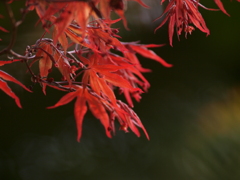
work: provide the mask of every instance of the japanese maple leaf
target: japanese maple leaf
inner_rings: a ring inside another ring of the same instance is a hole
[[[135,54],[137,53],[149,59],[155,60],[156,61],[162,64],[163,66],[168,67],[172,67],[172,65],[168,63],[151,50],[147,49],[149,48],[156,47],[161,47],[165,45],[147,44],[149,45],[142,44],[138,44],[133,42],[131,43],[123,43],[129,51],[124,53],[125,56],[129,56],[129,54]],[[127,58],[132,62],[130,63],[132,63],[136,65],[140,65],[139,60],[138,62],[137,58],[133,58],[135,60],[132,60],[132,58]]]
[[[185,32],[185,36],[187,36],[188,32],[190,35],[194,29],[195,28],[191,26],[188,24],[192,24],[194,25],[200,30],[208,35],[210,34],[210,32],[206,25],[206,24],[201,14],[198,9],[198,6],[206,8],[201,4],[198,2],[200,1],[190,0],[170,0],[167,6],[164,11],[160,17],[155,20],[157,20],[164,16],[165,15],[164,19],[161,23],[155,30],[155,31],[161,27],[169,20],[168,28],[169,40],[171,47],[172,45],[172,40],[174,32],[175,27],[176,25],[177,35],[180,36],[183,30]],[[210,9],[208,10],[212,10],[214,9]],[[164,2],[164,0],[161,1]]]
[[[43,24],[43,27],[48,28],[49,28],[49,21],[53,23],[58,30],[53,39],[55,44],[60,35],[62,35],[66,28],[70,25],[72,21],[74,21],[82,28],[83,32],[83,37],[84,35],[87,23],[89,19],[90,15],[95,15],[93,11],[92,12],[93,7],[91,5],[91,1],[50,1],[36,0],[35,5],[32,9],[31,7],[31,10],[35,8]],[[29,5],[32,0],[30,0],[30,3],[29,0],[27,4],[29,7]],[[51,17],[55,15],[56,19]]]
[[[114,49],[122,52],[127,50],[125,47],[117,38],[118,37],[109,26],[109,24],[105,23],[108,21],[101,21],[101,23],[99,19],[99,21],[95,21],[91,23],[90,22],[88,27],[87,27],[85,32],[86,38],[82,37],[83,32],[82,28],[74,24],[71,24],[65,31],[65,33],[74,43],[79,44],[86,47],[91,49],[92,51],[105,54],[109,52],[110,49]],[[94,27],[90,24],[95,23]]]
[[[221,0],[214,0],[214,1],[220,9],[220,10],[226,14],[226,15],[230,16],[225,9],[223,4],[222,4]]]
[[[160,47],[164,45],[148,44],[150,45],[138,44],[136,42],[132,42],[130,43],[121,43],[126,46],[127,51],[123,51],[124,57],[118,56],[114,54],[110,54],[109,57],[113,63],[117,64],[118,66],[125,67],[125,69],[121,69],[118,73],[131,84],[131,86],[135,88],[139,87],[145,91],[146,93],[150,86],[149,82],[146,80],[142,74],[142,72],[149,72],[150,70],[142,67],[136,55],[137,53],[147,58],[152,59],[158,62],[159,62],[166,67],[170,67],[173,66],[165,61],[151,50],[147,49],[149,48],[156,47]],[[142,90],[138,90],[138,91],[128,88],[120,88],[121,92],[125,94],[124,95],[130,107],[133,107],[133,103],[131,97],[132,97],[138,102],[139,102],[141,98]]]
[[[136,91],[140,90],[137,88],[133,88],[129,82],[121,76],[121,74],[115,72],[121,69],[124,69],[128,67],[114,65],[112,64],[104,64],[106,63],[101,64],[101,60],[104,61],[102,57],[101,56],[97,54],[93,54],[89,59],[85,59],[82,57],[80,57],[80,60],[82,60],[84,64],[88,64],[88,66],[87,70],[85,70],[83,77],[83,85],[85,86],[90,83],[91,88],[99,95],[101,95],[101,93],[104,93],[105,97],[106,95],[112,103],[116,104],[116,99],[114,94],[113,91],[109,85],[111,85],[122,88],[131,89],[132,91]]]
[[[0,71],[0,89],[4,91],[8,96],[12,97],[15,101],[15,102],[19,108],[22,108],[21,104],[19,99],[7,84],[4,80],[13,82],[19,85],[25,89],[26,90],[30,92],[33,92],[31,91],[24,85],[13,77],[7,73],[1,70]]]
[[[126,131],[124,132],[128,132],[128,128],[129,128],[139,137],[140,137],[140,133],[137,127],[141,128],[144,132],[146,137],[148,140],[150,139],[148,134],[140,119],[134,111],[126,104],[119,100],[118,99],[117,103],[119,107],[120,108],[116,108],[114,114],[113,112],[113,116],[115,116],[118,118],[121,125],[120,129]]]
[[[36,55],[37,60],[39,60],[39,68],[40,76],[42,80],[47,80],[48,75],[51,71],[53,67],[54,67],[58,68],[63,77],[63,80],[67,80],[69,84],[71,84],[73,77],[73,75],[78,68],[75,67],[70,65],[69,60],[65,54],[65,51],[63,51],[59,50],[49,39],[44,40],[43,38],[43,40],[39,42],[35,45],[37,50]],[[46,93],[46,86],[47,84],[41,81],[42,85],[42,90],[45,95]],[[29,65],[31,66],[36,60]]]
[[[141,98],[141,93],[142,95],[143,91],[138,89],[138,91],[135,89],[139,87],[145,91],[150,87],[150,84],[142,74],[141,71],[144,68],[140,68],[140,70],[136,64],[134,64],[134,65],[128,62],[129,61],[125,58],[114,54],[110,54],[109,56],[110,62],[114,63],[121,67],[125,67],[124,69],[120,69],[118,72],[121,76],[129,82],[134,89],[125,88],[121,88],[120,86],[120,93],[124,93],[124,95],[130,107],[133,107],[133,102],[131,98],[132,97],[138,102],[139,102]]]
[[[48,107],[48,109],[55,108],[66,104],[70,102],[76,97],[74,108],[74,113],[76,121],[77,131],[77,139],[79,142],[82,134],[82,127],[83,119],[86,114],[88,107],[95,117],[100,120],[103,125],[105,129],[106,135],[110,138],[112,137],[111,132],[115,133],[114,119],[117,118],[120,124],[120,129],[128,132],[129,127],[139,138],[140,133],[137,127],[140,127],[144,132],[147,138],[149,139],[147,132],[135,112],[128,107],[124,102],[118,101],[116,105],[113,105],[103,98],[100,97],[89,89],[83,88],[80,86],[74,86],[73,84],[72,88],[77,91],[70,92],[62,97],[54,106]],[[109,111],[109,113],[106,112]]]
[[[76,100],[74,108],[74,113],[76,121],[77,131],[77,139],[79,142],[82,134],[82,124],[84,116],[88,109],[86,103],[88,103],[88,106],[91,111],[95,117],[101,121],[105,128],[106,134],[111,139],[111,135],[109,130],[110,124],[109,116],[108,115],[101,101],[96,97],[92,95],[86,90],[79,86],[75,86],[76,90],[75,92],[70,92],[61,98],[54,106],[48,107],[48,109],[55,108],[66,104],[70,102],[75,98],[76,98]]]
[[[53,52],[52,48],[48,42],[44,42],[44,41],[39,43],[39,48],[36,54],[36,57],[41,57],[39,61],[39,67],[40,77],[45,80],[46,80],[49,73],[52,67],[53,62],[50,56]],[[45,95],[46,95],[46,84],[44,83],[42,83],[42,90]]]
[[[123,44],[116,38],[111,35],[112,32],[105,32],[105,30],[103,29],[97,28],[93,28],[89,30],[89,39],[93,41],[91,42],[97,42],[97,40],[101,42],[97,44],[99,45],[98,46],[102,53],[106,52],[103,50],[106,49],[108,50],[109,48],[114,49],[116,49],[123,52],[127,50]],[[102,43],[103,42],[105,43]]]

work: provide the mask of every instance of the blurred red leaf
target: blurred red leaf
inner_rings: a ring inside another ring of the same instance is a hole
[[[19,98],[16,96],[14,92],[12,92],[12,91],[5,81],[4,81],[0,79],[0,89],[4,91],[6,94],[14,99],[16,103],[19,108],[22,108],[22,106],[21,106]]]
[[[229,16],[230,16],[225,9],[221,1],[222,0],[214,0],[215,2],[222,12]]]
[[[15,60],[4,61],[0,61],[0,66],[2,66],[6,64],[12,64],[10,63],[21,61],[21,59],[13,59]]]
[[[9,31],[4,28],[0,26],[0,31],[7,32],[8,34]]]

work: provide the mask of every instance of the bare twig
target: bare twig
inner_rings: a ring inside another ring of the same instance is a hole
[[[30,57],[25,55],[25,56],[19,54],[15,52],[11,49],[9,50],[9,54],[10,54],[20,59],[27,60],[31,60],[36,58],[36,56],[35,55],[31,56]]]
[[[25,57],[21,55],[16,53],[12,50],[12,48],[14,45],[16,41],[17,33],[18,26],[23,23],[24,20],[28,11],[26,10],[22,12],[22,18],[18,21],[17,22],[14,16],[14,14],[11,7],[7,1],[4,2],[6,3],[4,3],[9,17],[12,25],[11,39],[8,46],[2,50],[0,51],[0,55],[4,54],[8,54],[9,53],[19,58],[21,56],[21,58],[26,59]]]

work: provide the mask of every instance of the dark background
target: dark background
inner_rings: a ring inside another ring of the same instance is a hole
[[[33,93],[29,93],[13,83],[9,83],[14,92],[20,97],[23,109],[17,108],[14,101],[0,90],[0,179],[5,180],[50,180],[54,179],[63,180],[90,179],[138,179],[187,180],[191,179],[202,180],[236,180],[240,179],[240,52],[240,12],[240,3],[233,1],[224,1],[225,8],[232,17],[227,16],[220,11],[214,12],[201,9],[202,14],[211,32],[208,37],[197,29],[187,40],[182,35],[179,42],[175,34],[172,48],[168,44],[167,24],[154,35],[154,30],[160,22],[150,22],[162,13],[159,4],[155,2],[152,10],[144,11],[134,2],[129,5],[126,14],[129,19],[129,27],[132,31],[126,31],[120,22],[117,26],[121,27],[120,32],[123,41],[134,41],[139,40],[143,43],[167,44],[163,47],[154,49],[156,53],[174,66],[170,68],[166,68],[154,61],[140,57],[142,64],[154,71],[145,75],[151,84],[149,92],[143,95],[142,101],[135,104],[134,110],[138,114],[149,133],[151,140],[147,140],[143,133],[139,139],[132,133],[125,133],[119,130],[112,139],[108,139],[101,124],[89,112],[85,118],[83,126],[83,134],[80,144],[76,140],[76,131],[73,113],[73,102],[57,109],[46,110],[46,107],[53,105],[65,94],[48,88],[46,97],[41,91],[39,84],[34,85],[30,80],[30,75],[26,73],[26,67],[21,62],[0,67],[28,86],[33,85]],[[42,32],[40,25],[35,26],[37,19],[35,12],[28,14],[26,21],[19,28],[17,41],[14,50],[20,53],[24,52],[26,45],[33,45]],[[0,19],[0,24],[7,29],[11,29],[4,8],[1,3],[0,8],[0,14],[5,15],[5,19]],[[9,42],[9,34],[0,32],[0,36],[3,40],[0,44],[0,50]],[[13,7],[17,17],[19,17],[19,7],[23,7],[23,2],[14,2]],[[209,7],[217,7],[212,1],[201,0],[203,4]],[[143,17],[146,17],[151,20],[147,23]],[[7,56],[0,56],[5,60]],[[150,16],[145,16],[148,11]],[[34,67],[37,72],[37,66]]]

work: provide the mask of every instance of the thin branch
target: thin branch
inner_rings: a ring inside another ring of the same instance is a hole
[[[19,57],[20,55],[12,51],[12,47],[13,47],[16,41],[17,33],[18,26],[22,24],[26,16],[26,15],[28,12],[26,9],[22,11],[22,18],[18,21],[17,22],[14,16],[14,14],[11,7],[7,1],[4,2],[6,3],[4,3],[9,17],[12,25],[11,39],[9,45],[7,47],[0,51],[0,55],[9,53],[13,55],[14,54]]]
[[[26,65],[28,70],[33,78],[36,79],[36,76],[31,69],[26,60],[24,60],[24,61]]]
[[[35,55],[28,57],[30,56],[24,56],[19,54],[15,52],[11,49],[9,51],[10,54],[15,56],[16,57],[20,59],[27,60],[31,60],[36,58],[36,56]]]

